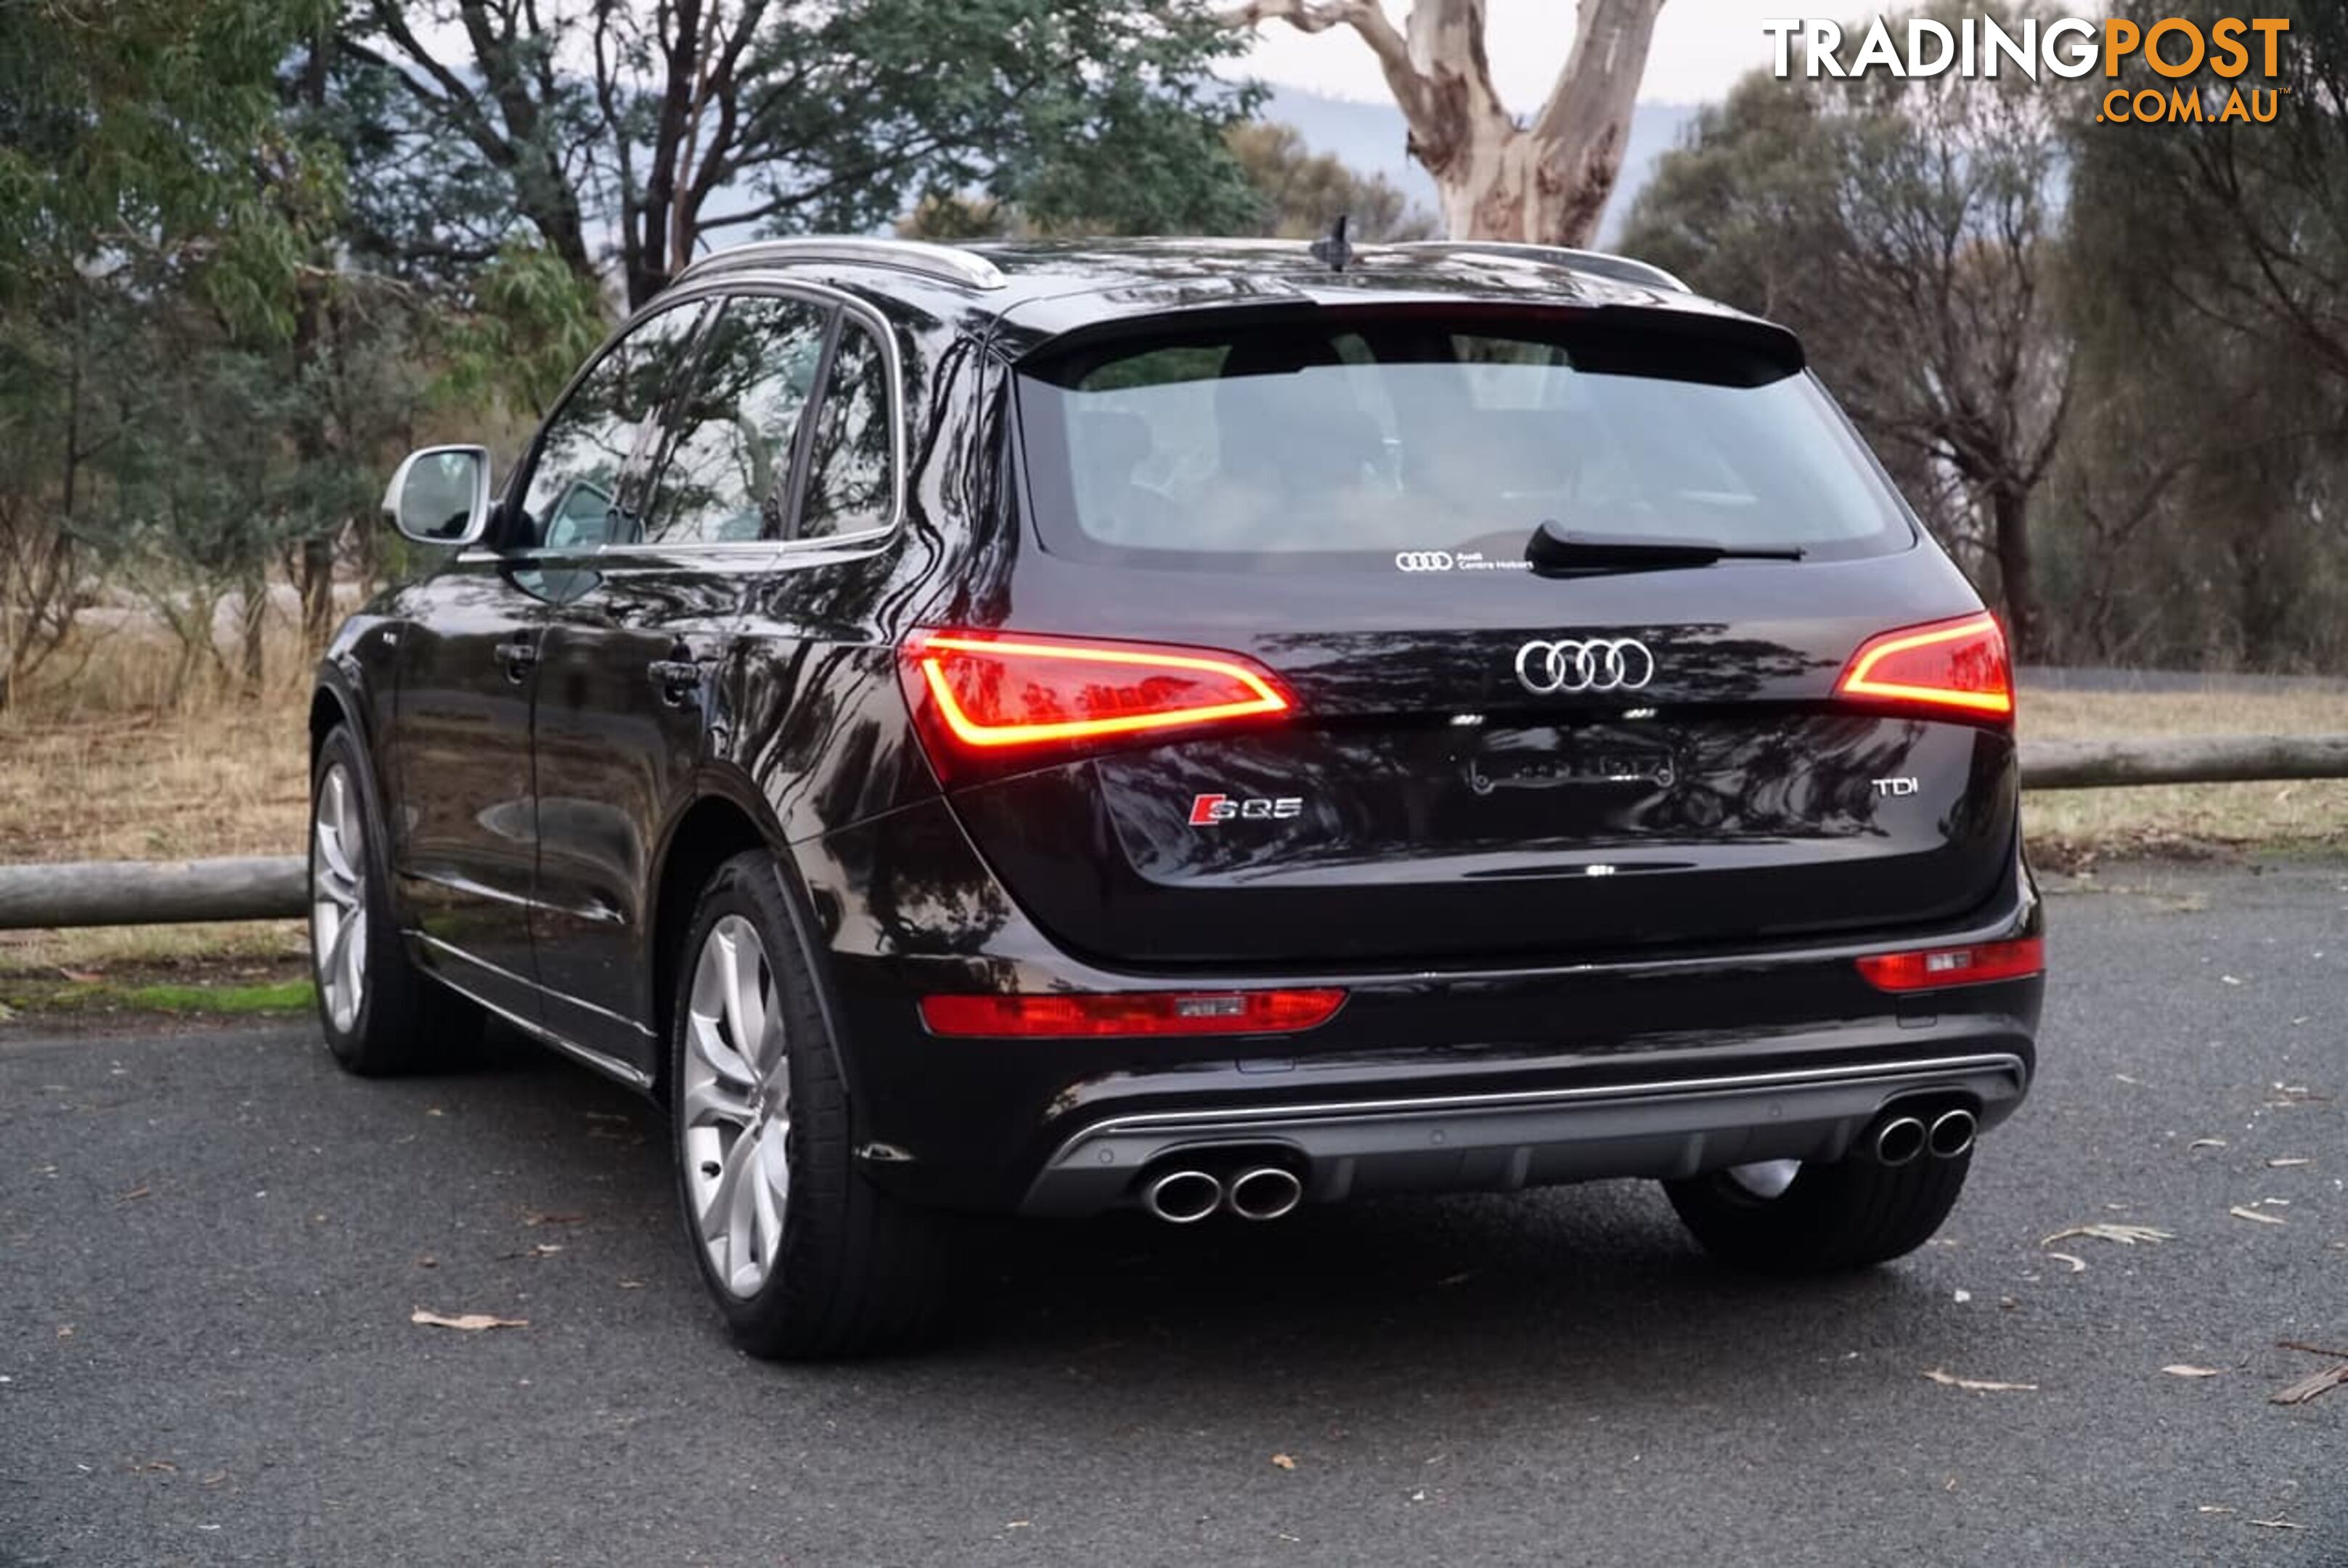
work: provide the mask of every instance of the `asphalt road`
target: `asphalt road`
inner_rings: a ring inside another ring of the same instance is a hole
[[[0,1035],[0,1561],[17,1563],[2348,1563],[2348,1388],[2288,1409],[2268,1396],[2325,1363],[2274,1341],[2348,1345],[2348,864],[2270,870],[2129,869],[2054,901],[2054,982],[2038,1090],[2017,1121],[1990,1138],[1941,1244],[1865,1278],[1792,1287],[1728,1276],[1693,1251],[1653,1188],[1619,1184],[1521,1198],[1424,1200],[1177,1231],[1139,1220],[994,1230],[963,1339],[929,1358],[854,1367],[770,1368],[737,1357],[700,1298],[650,1118],[619,1090],[520,1047],[460,1077],[370,1084],[338,1076],[305,1029],[65,1040]],[[530,1326],[471,1334],[411,1324],[413,1307],[528,1318]],[[2137,1246],[2048,1234],[2095,1221],[2157,1226],[2174,1239]],[[2035,1388],[1975,1393],[1927,1380],[1928,1369]]]

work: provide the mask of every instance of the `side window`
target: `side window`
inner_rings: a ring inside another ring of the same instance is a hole
[[[799,537],[814,538],[857,533],[884,527],[891,521],[893,490],[891,400],[886,360],[878,343],[863,326],[843,317],[833,355],[825,395],[818,411],[808,454],[808,471],[800,508]]]
[[[688,304],[648,317],[596,363],[544,425],[521,503],[524,525],[515,542],[553,549],[577,549],[635,542],[642,529],[641,475],[630,466],[662,403],[674,387],[702,307]]]
[[[668,422],[667,446],[659,469],[648,538],[654,543],[685,545],[788,538],[790,469],[801,417],[814,389],[830,312],[827,307],[788,298],[746,296],[728,301],[706,337],[688,387]]]

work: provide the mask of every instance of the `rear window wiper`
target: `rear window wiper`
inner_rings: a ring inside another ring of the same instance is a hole
[[[1713,540],[1635,535],[1612,535],[1567,528],[1554,520],[1544,520],[1528,541],[1524,557],[1538,574],[1662,569],[1708,565],[1723,559],[1801,560],[1806,553],[1798,547],[1737,547]]]

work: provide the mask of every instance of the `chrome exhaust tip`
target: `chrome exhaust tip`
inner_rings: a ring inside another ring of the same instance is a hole
[[[1945,1112],[1931,1122],[1927,1142],[1929,1152],[1935,1157],[1946,1159],[1962,1155],[1973,1144],[1977,1130],[1977,1119],[1971,1110],[1959,1108]]]
[[[1171,1224],[1183,1225],[1200,1221],[1215,1212],[1223,1199],[1223,1184],[1212,1174],[1195,1169],[1179,1169],[1158,1177],[1148,1185],[1143,1194],[1143,1205],[1153,1216]]]
[[[1292,1173],[1278,1166],[1262,1166],[1247,1170],[1232,1181],[1226,1194],[1228,1204],[1233,1214],[1250,1221],[1267,1221],[1281,1218],[1295,1209],[1303,1199],[1302,1181]]]
[[[1914,1115],[1900,1115],[1885,1120],[1872,1140],[1875,1158],[1885,1166],[1896,1167],[1910,1163],[1925,1151],[1930,1137],[1925,1124]]]

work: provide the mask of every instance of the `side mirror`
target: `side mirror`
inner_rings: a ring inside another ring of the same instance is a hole
[[[424,448],[408,455],[395,473],[383,500],[384,512],[402,536],[423,544],[459,548],[477,543],[487,529],[491,508],[490,456],[485,446],[451,446]]]

